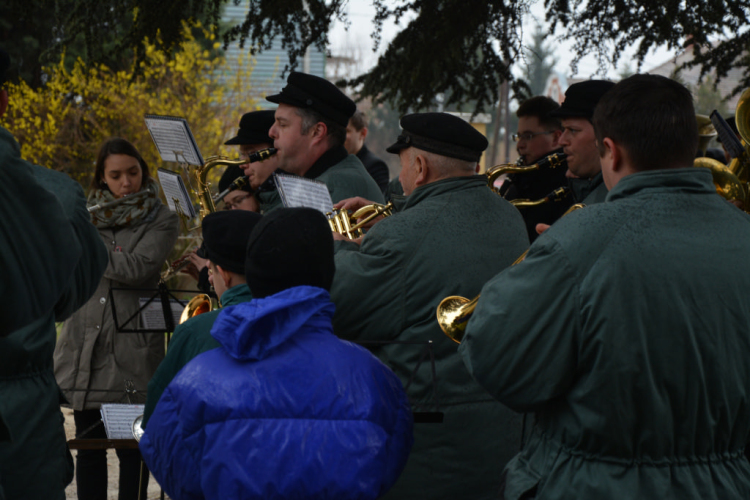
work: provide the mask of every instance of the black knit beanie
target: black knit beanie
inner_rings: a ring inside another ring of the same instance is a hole
[[[246,255],[245,276],[254,298],[266,297],[292,287],[306,285],[318,287],[330,291],[335,269],[333,254],[333,240],[330,227],[324,215],[315,209],[305,208],[282,208],[265,215],[255,227],[249,237]]]

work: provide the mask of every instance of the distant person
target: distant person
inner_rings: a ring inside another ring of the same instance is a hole
[[[265,216],[252,230],[247,246],[245,276],[254,300],[223,308],[210,331],[220,347],[204,352],[188,363],[167,386],[149,421],[139,447],[150,470],[172,499],[377,499],[390,489],[402,471],[412,444],[412,418],[407,397],[396,375],[362,347],[335,338],[332,325],[334,307],[329,294],[335,271],[331,230],[323,214],[310,208],[281,208]]]
[[[357,110],[349,121],[346,130],[346,140],[344,145],[348,152],[357,156],[362,162],[368,172],[376,182],[381,190],[385,194],[388,188],[389,178],[389,170],[387,164],[381,159],[372,153],[365,144],[365,140],[368,134],[368,125],[366,115],[361,111]]]
[[[564,153],[558,142],[563,130],[559,119],[549,115],[561,107],[557,102],[545,96],[537,96],[524,101],[519,107],[516,113],[518,119],[518,131],[513,137],[516,142],[516,148],[522,160],[521,166],[529,166],[537,164],[551,155]],[[566,177],[567,165],[565,159],[546,164],[542,163],[538,169],[526,172],[510,174],[499,190],[507,200],[527,199],[533,201],[542,200],[557,189],[567,186],[568,182]],[[534,241],[538,235],[535,226],[540,223],[551,224],[559,218],[573,202],[572,196],[568,195],[561,199],[529,207],[518,207],[524,219],[530,241]]]

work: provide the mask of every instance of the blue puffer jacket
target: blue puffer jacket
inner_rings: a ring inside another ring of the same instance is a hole
[[[365,349],[334,337],[331,324],[334,308],[327,290],[303,286],[289,289],[272,296],[227,308],[218,316],[211,333],[223,346],[201,354],[184,367],[167,388],[156,407],[140,445],[145,462],[165,491],[174,499],[266,499],[283,498],[374,499],[387,492],[401,473],[412,445],[412,420],[408,400],[397,377]]]

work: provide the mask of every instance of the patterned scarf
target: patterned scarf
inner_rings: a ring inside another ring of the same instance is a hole
[[[151,178],[145,180],[140,192],[118,200],[124,200],[112,206],[91,212],[92,222],[96,227],[101,229],[114,227],[133,226],[143,223],[151,212],[161,204],[159,197],[159,185]],[[88,207],[111,202],[116,199],[110,190],[103,189],[95,189],[90,192],[87,203]],[[140,195],[143,191],[147,194]]]

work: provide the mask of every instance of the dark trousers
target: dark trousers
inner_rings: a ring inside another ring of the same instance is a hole
[[[107,488],[108,478],[106,450],[78,450],[76,460],[76,476],[78,500],[107,500]],[[141,479],[141,455],[139,449],[115,449],[120,463],[119,480],[119,500],[137,500],[139,481],[141,485],[141,499],[145,500],[149,476],[147,468],[143,467],[144,474]],[[101,418],[101,414],[99,410],[74,411],[74,418],[76,429],[76,436],[83,439],[106,439],[106,433]],[[93,426],[92,430],[84,432]]]

